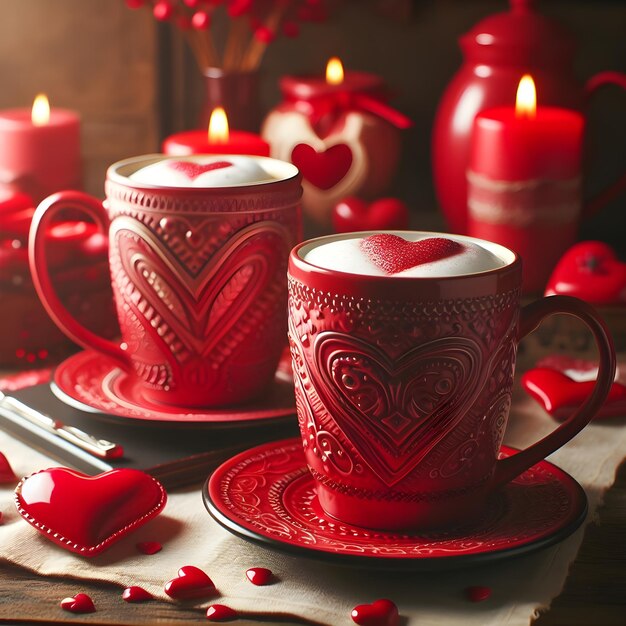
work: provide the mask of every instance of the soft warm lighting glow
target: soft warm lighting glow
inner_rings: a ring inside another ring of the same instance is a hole
[[[326,71],[326,83],[333,85],[337,85],[342,83],[344,79],[344,71],[343,66],[339,58],[333,57],[328,61]]]
[[[45,94],[38,94],[34,100],[31,115],[32,123],[36,126],[44,126],[49,123],[50,115],[50,108],[48,99]]]
[[[214,144],[227,143],[229,140],[229,128],[227,116],[225,110],[221,107],[217,107],[212,112],[210,118],[208,130],[208,137],[209,143]]]
[[[534,118],[536,114],[536,91],[534,82],[531,76],[527,74],[521,78],[518,88],[516,98],[516,116],[519,117]]]

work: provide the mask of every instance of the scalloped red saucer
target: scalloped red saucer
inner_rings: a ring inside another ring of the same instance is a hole
[[[217,522],[236,535],[274,548],[309,557],[333,560],[339,563],[398,569],[402,568],[429,570],[479,564],[528,553],[561,541],[579,527],[586,515],[587,501],[584,491],[572,477],[547,461],[538,463],[492,497],[479,521],[451,530],[417,534],[374,531],[342,523],[325,514],[318,503],[312,478],[307,468],[299,438],[261,445],[237,455],[220,466],[207,481],[203,490],[204,505]],[[516,450],[502,446],[500,456],[510,456]]]
[[[282,363],[267,394],[256,401],[236,406],[208,409],[193,409],[157,404],[144,397],[141,383],[134,377],[124,372],[110,359],[94,351],[87,350],[69,357],[56,368],[51,386],[53,393],[66,404],[87,412],[97,412],[129,419],[149,421],[230,424],[279,419],[295,415],[295,402],[292,382]]]

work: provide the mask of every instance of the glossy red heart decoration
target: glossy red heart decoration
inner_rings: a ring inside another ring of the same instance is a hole
[[[23,479],[16,488],[15,500],[18,511],[25,519],[46,537],[66,549],[87,556],[93,556],[99,553],[158,514],[165,505],[167,497],[163,486],[152,477],[138,470],[130,469],[116,469],[91,477],[71,469],[57,467],[41,471]]]
[[[470,586],[465,589],[467,599],[473,602],[481,602],[487,600],[491,595],[492,589],[486,586]]]
[[[352,620],[360,626],[397,626],[399,622],[399,615],[397,607],[394,602],[388,599],[379,599],[370,604],[359,605],[354,608],[351,613]]]
[[[140,542],[135,545],[137,549],[144,554],[148,555],[152,555],[157,553],[162,550],[162,546],[159,542],[153,541],[147,541],[143,542]]]
[[[553,295],[557,294],[575,296],[593,304],[601,305],[622,303],[626,303],[626,263],[620,262],[611,246],[597,241],[585,241],[572,246],[561,258],[557,264],[547,284],[545,295]]]
[[[407,205],[397,198],[382,198],[368,204],[364,201],[355,197],[347,197],[334,206],[332,213],[332,220],[334,231],[339,233],[374,230],[406,230],[409,225],[409,211]]]
[[[268,584],[272,579],[273,574],[271,570],[266,568],[258,567],[250,568],[246,571],[246,576],[251,583],[258,586],[262,586]]]
[[[322,190],[327,190],[338,184],[348,172],[352,164],[353,156],[350,147],[345,144],[336,144],[321,152],[317,152],[313,147],[307,144],[297,144],[293,149],[291,155],[291,161],[300,171],[305,180]]]
[[[220,604],[215,604],[208,607],[206,613],[206,617],[209,621],[218,622],[228,621],[236,619],[238,616],[237,612],[233,609],[227,606]]]
[[[382,233],[363,238],[361,245],[361,249],[375,265],[388,274],[394,274],[409,269],[418,265],[433,262],[459,253],[463,250],[463,246],[454,240],[443,238],[428,238],[415,241],[408,241],[400,236]]]
[[[131,603],[135,603],[147,601],[153,599],[152,595],[144,589],[138,586],[130,586],[132,587],[125,588],[122,594],[122,598],[127,602]]]
[[[206,172],[233,166],[233,163],[226,161],[221,161],[205,164],[201,164],[188,161],[170,161],[167,166],[181,173],[192,180],[196,178],[200,175]]]
[[[570,416],[573,411],[580,406],[591,393],[595,385],[595,381],[576,382],[563,373],[556,370],[542,367],[538,367],[525,372],[520,380],[525,391],[539,402],[548,413],[560,421]],[[606,401],[594,419],[626,416],[626,386],[617,382],[613,382]]]
[[[9,484],[17,482],[17,478],[11,467],[11,466],[6,457],[1,451],[0,454],[0,484]]]
[[[167,582],[164,588],[165,593],[174,599],[183,600],[199,598],[204,598],[217,593],[214,583],[204,571],[194,566],[183,566],[178,571],[178,576]]]
[[[91,598],[87,594],[79,593],[74,596],[65,598],[61,601],[60,605],[64,610],[75,613],[88,613],[95,612],[95,606]]]

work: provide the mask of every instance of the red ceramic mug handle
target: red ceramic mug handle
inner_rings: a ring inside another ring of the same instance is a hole
[[[508,482],[562,446],[587,425],[605,401],[614,379],[616,366],[616,359],[612,341],[604,324],[592,307],[584,301],[568,296],[549,296],[522,308],[519,329],[519,340],[533,331],[545,317],[557,313],[565,313],[575,316],[585,323],[594,336],[599,352],[599,371],[596,383],[592,393],[583,404],[559,427],[541,440],[513,456],[497,461],[493,482],[494,487]]]
[[[589,201],[585,205],[583,213],[584,217],[590,217],[597,213],[600,209],[626,191],[626,173],[624,173],[612,184]],[[587,99],[595,95],[601,88],[611,85],[619,87],[626,91],[626,74],[615,71],[605,71],[597,74],[588,80],[585,86],[585,95]]]
[[[29,262],[34,285],[44,307],[59,328],[73,341],[85,348],[93,349],[114,359],[125,369],[129,369],[130,363],[126,353],[115,343],[97,335],[79,323],[62,303],[56,293],[48,271],[45,235],[59,210],[72,209],[85,213],[93,220],[103,233],[107,233],[109,220],[105,210],[100,201],[84,193],[76,191],[63,191],[51,195],[40,203],[34,214],[29,235]]]

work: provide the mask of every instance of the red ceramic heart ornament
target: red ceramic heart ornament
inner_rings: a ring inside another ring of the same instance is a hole
[[[419,265],[433,262],[462,252],[463,246],[456,241],[444,238],[428,238],[415,241],[408,241],[399,236],[385,233],[370,236],[363,239],[361,243],[361,249],[372,262],[387,274],[395,274]]]
[[[88,613],[95,612],[95,606],[91,598],[87,594],[79,593],[74,596],[65,598],[60,603],[61,608],[67,611],[75,613]]]
[[[9,462],[5,455],[0,451],[0,484],[14,484],[17,480],[17,478],[13,471]]]
[[[397,626],[399,622],[399,616],[398,609],[394,602],[388,599],[379,599],[370,604],[359,605],[354,608],[351,613],[352,620],[360,626]]]
[[[71,469],[57,467],[44,470],[23,479],[16,488],[15,500],[18,511],[25,519],[46,537],[66,549],[87,556],[95,556],[126,535],[157,515],[164,508],[167,498],[166,493],[162,485],[152,477],[138,470],[130,469],[116,469],[91,477]]]
[[[407,205],[397,198],[381,198],[369,204],[358,198],[352,196],[344,199],[334,206],[332,213],[332,220],[334,231],[338,233],[374,230],[407,230],[409,223],[409,213]]]
[[[626,303],[626,263],[619,262],[613,249],[607,244],[596,241],[585,241],[572,246],[559,261],[550,278],[546,288],[545,295],[553,295],[557,294],[574,296],[596,305]]]
[[[208,575],[202,570],[194,566],[183,566],[178,571],[178,575],[166,583],[164,590],[166,594],[175,599],[182,600],[205,598],[216,594],[217,592],[215,585]]]
[[[544,367],[538,367],[525,372],[521,379],[522,386],[529,395],[539,402],[548,413],[559,420],[566,419],[577,409],[592,392],[595,385],[595,381],[576,382],[562,372]],[[607,399],[594,419],[626,416],[626,386],[615,381],[611,387]]]
[[[313,147],[307,144],[297,144],[293,149],[291,155],[291,161],[300,171],[304,179],[319,189],[328,190],[338,184],[346,175],[350,169],[353,159],[352,151],[348,145],[339,143],[332,146],[321,152],[316,151]]]

